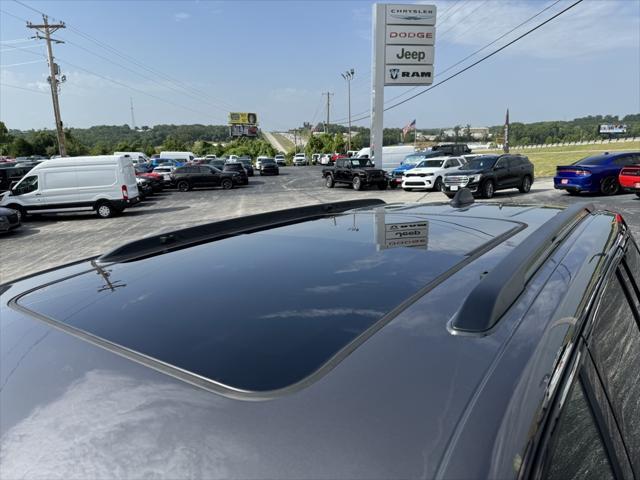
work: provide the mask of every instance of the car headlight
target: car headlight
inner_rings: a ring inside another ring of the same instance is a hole
[[[481,177],[482,179],[482,174],[478,174],[470,176],[469,177],[469,183],[474,183],[480,181]]]
[[[8,218],[3,216],[0,216],[0,223],[8,223]]]

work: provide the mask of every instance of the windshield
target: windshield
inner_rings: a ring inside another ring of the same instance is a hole
[[[261,161],[263,165],[274,164],[275,164],[275,161],[272,159],[262,159]]]
[[[492,168],[496,161],[498,157],[490,156],[482,156],[470,160],[463,168],[473,170],[477,169],[481,169]]]
[[[351,164],[354,168],[362,168],[369,167],[373,166],[370,160],[362,158],[358,158],[360,159],[352,159],[350,160]]]
[[[444,161],[444,159],[442,160],[425,160],[421,162],[417,165],[417,168],[437,168],[441,167]]]
[[[402,164],[405,165],[417,165],[420,161],[424,159],[426,157],[423,155],[411,155],[406,157]]]

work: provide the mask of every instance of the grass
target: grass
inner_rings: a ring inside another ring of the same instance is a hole
[[[280,134],[272,132],[270,132],[277,141],[284,147],[285,147],[285,151],[293,150],[294,148],[294,143],[284,136]]]
[[[522,149],[512,148],[511,153],[521,153],[527,156],[535,166],[535,170],[536,176],[542,177],[555,175],[556,170],[556,166],[570,164],[584,157],[610,151],[640,150],[640,141],[632,142],[620,142],[598,145],[573,145],[558,147],[553,147],[534,149]],[[498,150],[489,150],[488,153],[502,153]]]

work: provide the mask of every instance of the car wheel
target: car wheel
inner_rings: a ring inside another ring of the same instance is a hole
[[[607,177],[601,181],[600,191],[604,195],[611,196],[616,194],[619,192],[620,186],[616,177]]]
[[[640,192],[636,192],[636,197],[637,195],[640,199]]]
[[[97,204],[96,211],[97,216],[101,218],[110,218],[115,214],[115,210],[114,209],[109,202],[101,202]]]
[[[396,189],[398,186],[398,184],[394,182],[390,182],[390,184],[389,185],[391,189]]]
[[[352,181],[353,189],[357,191],[361,190],[362,188],[362,182],[360,178],[361,177],[355,176]]]
[[[388,186],[387,182],[379,182],[377,185],[378,189],[381,190],[386,190]]]
[[[494,186],[493,181],[489,180],[486,180],[482,187],[482,196],[487,199],[491,199],[493,197],[494,193]]]
[[[227,190],[231,189],[233,188],[233,184],[232,180],[228,179],[224,179],[221,181],[221,185],[222,189]]]
[[[442,191],[443,186],[442,179],[441,177],[438,177],[435,182],[433,188],[434,191]]]
[[[519,191],[522,193],[527,193],[530,191],[531,187],[531,180],[529,176],[524,176],[520,188],[519,186]]]
[[[27,215],[26,210],[20,205],[15,204],[11,204],[7,206],[9,208],[17,211],[18,217],[20,221],[21,222],[25,220]]]
[[[330,174],[325,177],[325,184],[327,188],[332,188],[336,185],[335,184],[333,177]]]
[[[190,187],[189,182],[185,181],[179,181],[177,185],[177,189],[182,192],[186,192],[190,190]]]

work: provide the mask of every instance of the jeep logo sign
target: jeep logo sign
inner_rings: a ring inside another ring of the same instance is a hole
[[[389,25],[386,28],[386,35],[385,44],[388,45],[414,45],[433,46],[435,42],[435,27],[429,26],[415,26]]]
[[[386,63],[389,64],[398,64],[402,65],[406,64],[421,65],[432,65],[434,58],[434,46],[411,46],[389,45],[385,47]]]
[[[433,79],[433,65],[427,65],[423,66],[411,65],[404,66],[400,65],[388,66],[385,70],[385,85],[428,85],[432,83]]]

